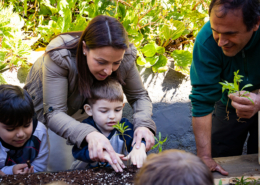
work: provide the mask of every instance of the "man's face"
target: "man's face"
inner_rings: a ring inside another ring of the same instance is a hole
[[[221,5],[219,6],[215,6],[212,10],[210,16],[210,21],[214,39],[217,42],[218,46],[222,48],[223,52],[225,55],[230,57],[234,56],[238,53],[244,48],[251,38],[254,31],[258,31],[259,23],[253,27],[250,31],[248,31],[246,26],[243,21],[243,16],[242,9],[230,10],[228,10],[227,14],[224,16],[222,16],[224,12],[222,11],[222,7]]]

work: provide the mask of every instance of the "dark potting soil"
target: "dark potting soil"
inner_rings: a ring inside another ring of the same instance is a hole
[[[61,172],[51,173],[41,173],[27,174],[11,175],[7,175],[0,178],[0,185],[10,185],[8,184],[17,185],[39,185],[46,184],[52,182],[58,181],[62,181],[68,184],[79,185],[91,185],[89,184],[96,185],[118,185],[116,184],[132,185],[137,168],[130,166],[122,172],[116,172],[111,168],[106,168],[108,167],[94,169],[82,170],[77,170]]]

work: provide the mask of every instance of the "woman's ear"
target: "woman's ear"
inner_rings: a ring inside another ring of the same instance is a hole
[[[85,42],[86,41],[82,41],[82,50],[84,55],[87,56],[88,52],[88,48]]]
[[[125,105],[125,104],[124,102],[123,105],[123,109]]]
[[[93,116],[92,109],[90,105],[89,104],[85,104],[84,107],[84,109],[88,116]]]

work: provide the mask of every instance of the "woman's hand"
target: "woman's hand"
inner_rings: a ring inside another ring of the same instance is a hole
[[[144,127],[139,127],[135,130],[134,134],[134,138],[132,143],[132,147],[134,144],[136,148],[139,149],[141,144],[142,139],[144,138],[144,139],[146,143],[146,151],[152,150],[151,149],[155,142],[154,137],[154,135],[148,128]]]
[[[116,153],[116,154],[118,158],[117,161],[118,159],[118,163],[114,164],[113,162],[112,164],[112,161],[108,152],[106,151],[103,152],[105,160],[107,161],[116,172],[123,172],[123,169],[121,168],[125,168],[125,166],[121,159],[122,158],[125,156],[122,154],[120,154]]]
[[[146,149],[146,148],[144,143],[141,143],[141,147],[138,149],[135,147],[133,147],[132,151],[128,154],[129,155],[121,159],[128,161],[127,160],[131,159],[132,163],[138,167],[136,168],[141,168],[147,157],[146,152],[145,153]]]
[[[105,162],[104,150],[109,154],[111,161],[110,163],[112,167],[112,163],[115,164],[116,164],[121,161],[119,157],[116,154],[108,139],[102,134],[98,132],[91,132],[86,136],[86,140],[88,144],[89,155],[91,160]]]
[[[34,169],[32,165],[30,169],[29,169],[27,164],[18,164],[14,166],[13,169],[13,174],[23,174],[30,173],[34,173]]]

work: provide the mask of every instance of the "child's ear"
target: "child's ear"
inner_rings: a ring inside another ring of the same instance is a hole
[[[125,104],[124,102],[123,105],[123,109],[125,105]]]
[[[89,104],[85,104],[84,107],[84,109],[88,116],[92,116],[93,115],[91,106]]]

